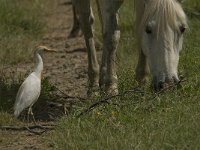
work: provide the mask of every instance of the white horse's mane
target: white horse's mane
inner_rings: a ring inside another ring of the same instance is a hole
[[[185,14],[180,4],[177,0],[135,0],[136,14],[138,13],[142,16],[139,17],[142,19],[137,19],[136,21],[137,27],[139,31],[144,30],[149,21],[152,20],[152,17],[155,17],[156,21],[157,28],[156,29],[157,34],[165,30],[167,24],[168,25],[174,30],[178,30],[179,29],[179,25],[177,25],[177,21],[180,25],[187,27],[187,19]]]

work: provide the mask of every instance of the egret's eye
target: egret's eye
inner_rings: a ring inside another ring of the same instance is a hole
[[[182,25],[182,26],[179,27],[181,33],[184,33],[186,28],[186,27]]]
[[[145,30],[145,31],[147,34],[151,34],[152,32],[152,28],[149,26],[147,26]]]

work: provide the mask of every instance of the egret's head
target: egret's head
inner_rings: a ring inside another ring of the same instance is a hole
[[[35,51],[35,52],[40,53],[45,52],[43,51],[50,52],[56,52],[56,50],[54,49],[49,48],[45,46],[38,46]]]
[[[34,52],[36,55],[37,53],[42,56],[43,56],[43,52],[46,52],[44,51],[49,52],[58,52],[54,49],[51,49],[45,46],[40,46],[36,47],[36,48]]]

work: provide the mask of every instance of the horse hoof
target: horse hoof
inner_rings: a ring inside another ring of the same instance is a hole
[[[96,87],[90,87],[87,92],[87,96],[88,98],[95,97],[99,96],[100,95],[100,91],[99,87],[95,86]]]
[[[116,83],[115,85],[114,85],[107,87],[105,91],[108,96],[114,96],[119,94],[118,89],[118,87]]]

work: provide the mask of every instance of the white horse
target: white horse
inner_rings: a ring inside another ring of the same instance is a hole
[[[179,82],[178,74],[177,73],[179,58],[179,53],[182,47],[183,33],[187,27],[187,18],[180,4],[180,1],[174,0],[135,0],[136,23],[136,27],[138,42],[138,48],[140,52],[138,63],[136,70],[136,79],[140,82],[144,82],[148,71],[148,65],[153,78],[153,85],[155,90],[159,90],[166,86]],[[73,0],[76,10],[82,31],[84,35],[88,53],[88,64],[89,86],[88,95],[98,87],[103,88],[104,91],[110,94],[114,94],[118,93],[116,67],[115,63],[117,46],[120,38],[120,31],[118,25],[118,11],[124,0],[96,0],[99,10],[99,14],[102,22],[103,40],[103,50],[101,66],[98,64],[93,36],[93,24],[94,20],[90,0]]]

